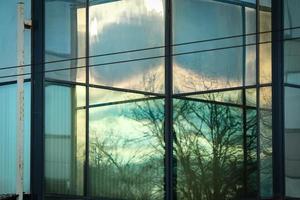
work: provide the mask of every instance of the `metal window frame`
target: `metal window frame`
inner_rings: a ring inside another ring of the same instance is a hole
[[[284,81],[283,54],[283,32],[282,30],[284,26],[283,13],[283,0],[272,0],[272,112],[272,125],[273,159],[273,199],[283,199],[285,195],[285,179],[284,148],[284,90],[283,85]]]
[[[32,75],[31,76],[31,158],[30,177],[31,195],[33,200],[44,200],[44,73],[42,73],[44,70],[44,64],[40,64],[44,62],[44,53],[45,49],[44,47],[45,39],[44,34],[45,30],[44,21],[44,8],[45,2],[42,0],[32,0],[32,17],[33,25],[31,35],[32,38],[31,43],[32,43],[31,56],[32,63],[31,70]]]
[[[44,199],[44,120],[44,94],[45,74],[43,72],[45,67],[44,64],[34,64],[44,62],[45,43],[45,27],[44,23],[45,15],[45,0],[32,0],[32,17],[34,25],[32,32],[32,69],[31,88],[32,86],[31,100],[31,191],[33,199],[40,200]],[[175,133],[173,131],[173,98],[186,96],[182,94],[177,94],[173,95],[172,74],[172,33],[172,0],[165,0],[165,55],[167,55],[165,58],[165,95],[161,94],[159,96],[165,99],[165,139],[166,143],[165,168],[165,199],[170,200],[176,199],[176,160],[173,154],[173,139]],[[282,44],[278,43],[273,43],[272,52],[273,74],[272,78],[273,86],[273,109],[279,105],[283,110],[282,93],[283,87],[282,82],[278,81],[275,77],[283,77],[278,66],[282,66],[282,57],[278,57],[273,55],[282,55]],[[89,127],[88,123],[89,111],[89,89],[90,85],[89,80],[89,59],[86,57],[86,84],[80,84],[86,86],[86,158],[84,176],[84,197],[80,198],[89,199],[88,194],[89,187],[88,184],[88,163],[89,151],[88,147],[89,143]],[[282,195],[284,190],[282,190],[284,177],[281,173],[275,173],[283,169],[282,163],[283,159],[283,149],[274,151],[273,162],[282,164],[279,166],[274,165],[274,197],[278,194]],[[283,121],[279,121],[283,113],[282,109],[273,119],[273,130],[274,140],[273,145],[278,144],[282,146],[282,140],[280,140],[283,132],[279,132],[283,127]],[[272,9],[276,15],[272,15],[273,30],[278,30],[282,25],[282,19],[278,21],[283,11],[278,12],[276,9],[280,9],[280,5],[281,1],[277,0],[273,0]],[[256,66],[257,74],[256,86],[245,86],[245,83],[241,88],[244,90],[248,88],[257,88],[257,109],[259,112],[259,89],[261,85],[259,85],[259,48],[257,44],[256,53],[257,61]],[[86,0],[86,56],[89,56],[89,41],[88,37],[89,23],[89,0]],[[255,8],[255,6],[245,3],[238,4],[244,9],[247,7]],[[277,32],[273,32],[271,39],[283,37]],[[256,4],[256,12],[257,22],[259,22],[259,11],[257,10],[260,6]],[[260,31],[258,23],[256,32]],[[219,0],[221,2],[227,3],[232,2]],[[275,125],[279,127],[280,129],[275,128]],[[229,88],[220,90],[229,90]],[[277,92],[278,88],[281,91]],[[149,93],[145,92],[146,96]],[[275,182],[279,180],[282,182]],[[76,85],[79,83],[73,83]]]

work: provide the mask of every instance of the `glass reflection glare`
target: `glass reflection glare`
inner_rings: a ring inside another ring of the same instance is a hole
[[[164,11],[163,0],[124,0],[122,1],[114,1],[107,3],[92,3],[89,8],[90,16],[89,20],[90,26],[90,54],[93,55],[139,49],[150,47],[164,46]],[[145,77],[155,76],[158,87],[152,88],[155,92],[162,92],[164,85],[164,58],[140,61],[138,62],[129,62],[119,63],[114,65],[106,64],[94,67],[90,69],[90,83],[111,86],[130,89],[134,89],[144,91],[150,91],[143,84]],[[163,48],[120,54],[101,57],[91,58],[89,63],[94,64],[109,63],[156,56],[162,56],[164,52]]]

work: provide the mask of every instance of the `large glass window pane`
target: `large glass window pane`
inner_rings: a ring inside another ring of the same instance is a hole
[[[188,0],[184,1],[178,0],[173,1],[173,42],[175,46],[173,50],[175,55],[183,52],[188,53],[194,51],[203,51],[205,52],[174,56],[173,58],[174,92],[177,93],[199,91],[203,91],[213,89],[226,88],[236,86],[241,86],[243,83],[243,68],[244,64],[243,53],[243,47],[233,48],[231,46],[243,45],[243,37],[236,37],[228,39],[213,40],[229,36],[243,35],[243,25],[242,8],[241,6],[209,0]],[[189,42],[202,41],[207,40],[209,41],[176,46],[178,44]],[[213,50],[219,48],[224,48],[226,49]]]
[[[83,168],[85,159],[85,108],[84,110],[85,102],[85,88],[80,86],[65,86],[47,83],[45,90],[46,90],[45,115],[45,181],[46,193],[82,195],[83,193],[83,177],[84,172]]]
[[[90,131],[89,138],[90,143],[89,148],[89,177],[90,195],[110,199],[163,199],[164,193],[163,183],[164,171],[164,167],[163,163],[164,153],[163,121],[164,117],[163,100],[151,100],[151,98],[143,100],[137,99],[126,103],[118,101],[107,103],[94,104],[90,109],[90,118],[89,127]],[[107,94],[112,94],[109,90]],[[106,92],[103,89],[102,93]]]
[[[0,17],[1,21],[0,36],[0,47],[1,51],[0,56],[0,194],[16,193],[17,155],[17,107],[17,85],[13,82],[9,81],[16,81],[18,71],[16,67],[9,69],[2,69],[5,68],[15,66],[17,65],[17,6],[18,0],[13,0],[9,1],[0,1]],[[23,173],[23,189],[25,193],[30,193],[30,104],[30,83],[25,81],[24,86],[24,138]],[[24,67],[24,73],[30,73],[31,43],[31,30],[24,30],[24,63],[29,66]],[[31,0],[24,0],[24,14],[26,19],[31,19]],[[30,78],[30,75],[24,76],[25,79]],[[8,78],[2,78],[5,76],[12,76]]]
[[[294,88],[286,87],[285,90],[285,160],[286,164],[285,168],[286,182],[286,195],[289,197],[300,198],[300,193],[299,189],[300,185],[300,170],[299,172],[300,164],[300,150],[299,146],[300,136],[300,120],[299,116],[300,108],[300,88]]]
[[[300,88],[296,87],[285,87],[285,148],[285,156],[286,194],[287,197],[300,198],[300,194],[299,190],[300,184],[300,175],[299,171],[300,163],[299,144],[300,136],[300,123],[298,115],[299,115],[300,107],[299,98],[300,100]],[[284,73],[285,71],[284,78],[285,83],[291,84],[300,85],[300,69],[299,65],[300,59],[300,55],[299,53],[300,47],[299,43],[300,29],[296,27],[300,26],[299,20],[300,18],[299,10],[300,2],[296,0],[284,0],[284,29],[285,27],[284,36]]]
[[[242,109],[235,107],[227,106],[216,103],[186,100],[174,100],[174,129],[176,134],[174,144],[177,161],[177,191],[178,199],[188,200],[195,199],[211,200],[230,199],[235,199],[242,196],[244,190],[243,183],[244,165],[243,130]],[[215,100],[211,94],[211,101]]]
[[[300,44],[299,40],[300,34],[300,15],[299,13],[300,1],[294,0],[285,0],[284,3],[284,27],[285,29],[284,34],[284,38],[288,40],[284,40],[284,69],[285,73],[284,80],[288,83],[300,85],[300,52],[299,54],[300,48]]]
[[[12,76],[8,78],[0,78],[0,83],[7,81],[15,80],[18,78],[12,75],[17,75],[17,68],[13,68],[4,70],[1,70],[1,68],[9,67],[17,65],[17,6],[18,0],[12,0],[7,2],[2,1],[0,4],[0,12],[1,26],[4,27],[0,29],[0,46],[1,50],[0,59],[0,76]],[[24,35],[24,61],[26,65],[30,64],[31,40],[31,34],[30,30],[25,30]],[[26,19],[30,19],[31,13],[31,0],[24,0],[24,14]],[[26,66],[24,69],[24,73],[30,73],[30,66]],[[29,79],[30,74],[24,77]]]
[[[85,0],[73,1],[65,1],[61,0],[55,1],[49,0],[45,0],[45,62],[55,62],[53,63],[49,63],[45,65],[45,70],[50,72],[44,74],[46,78],[65,80],[81,82],[85,82],[85,59],[73,59],[86,56],[85,51],[86,17]]]
[[[16,154],[17,128],[17,88],[16,84],[12,84],[8,85],[0,86],[0,194],[16,193],[16,175],[17,165]],[[30,104],[30,83],[26,83],[24,90],[24,173],[24,192],[29,194],[30,190]]]
[[[129,60],[148,58],[155,56],[163,56],[165,49],[160,46],[164,45],[164,0],[127,0],[117,1],[111,0],[102,2],[90,1],[89,20],[89,33],[90,55],[96,56],[90,59],[91,68],[90,69],[90,83],[109,86],[155,92],[160,93],[164,91],[164,58],[140,60],[134,62]],[[109,55],[110,56],[97,56],[104,54],[140,49],[157,46],[161,47],[156,49]],[[146,85],[150,83],[152,86],[150,88]],[[112,65],[111,63],[118,63]]]

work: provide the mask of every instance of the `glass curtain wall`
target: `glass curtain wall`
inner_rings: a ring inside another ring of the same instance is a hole
[[[164,60],[163,56],[164,48],[155,48],[151,50],[135,51],[139,49],[164,45],[164,1],[160,0],[88,1],[46,1],[46,14],[45,53],[46,63],[45,142],[45,178],[46,194],[51,198],[55,195],[87,196],[114,199],[163,199],[164,155],[164,74]],[[159,57],[155,59],[142,59],[147,57]],[[130,53],[123,51],[134,50]]]
[[[17,75],[18,74],[17,61],[17,0],[13,0],[11,1],[4,1],[0,2],[0,17],[1,21],[0,38],[0,47],[1,51],[0,56],[0,133],[0,194],[16,194],[17,160],[17,83]],[[23,189],[25,193],[30,193],[30,96],[31,92],[30,85],[30,64],[30,51],[31,47],[30,30],[25,30],[24,35],[24,57],[26,66],[24,67],[24,71],[27,75],[23,75],[25,80],[24,87],[24,145],[23,154],[24,162],[23,175],[24,185]],[[26,19],[30,19],[31,13],[31,0],[24,0],[24,14]]]
[[[175,138],[174,145],[174,151],[177,161],[177,186],[176,190],[178,199],[235,199],[245,197],[256,197],[258,190],[257,123],[256,94],[256,16],[255,3],[250,5],[225,3],[220,1],[200,0],[196,1],[192,0],[183,1],[175,0],[173,4],[173,47],[174,55],[173,59],[174,93],[174,134]]]
[[[164,167],[163,163],[164,153],[164,135],[163,131],[164,111],[164,58],[148,59],[143,58],[155,57],[163,55],[163,48],[102,56],[97,56],[90,58],[89,63],[91,67],[89,71],[89,142],[88,195],[104,197],[114,199],[163,199],[164,193],[163,187]],[[122,1],[90,1],[89,10],[89,51],[90,55],[108,54],[114,52],[122,52],[164,45],[164,0],[124,0]]]
[[[284,0],[284,37],[284,85],[285,119],[285,176],[286,196],[294,198],[300,198],[300,194],[299,190],[300,184],[300,172],[299,174],[300,160],[299,146],[300,134],[299,117],[300,105],[299,101],[300,97],[300,84],[299,80],[300,70],[299,64],[300,58],[299,49],[300,51],[300,43],[299,39],[300,33],[299,29],[300,23],[299,24],[300,16],[298,10],[300,2],[296,0]]]
[[[45,193],[50,200],[58,195],[94,197],[108,199],[165,199],[166,146],[165,135],[173,134],[174,169],[166,169],[174,171],[175,192],[178,199],[188,200],[199,199],[208,200],[233,199],[262,196],[267,197],[272,196],[272,181],[271,66],[271,15],[270,2],[262,1],[259,7],[254,0],[232,2],[213,0],[173,0],[171,12],[166,12],[166,0],[79,0],[75,1],[63,0],[46,0],[45,35],[46,80],[45,125]],[[166,43],[165,23],[172,12],[172,64],[173,88],[166,88],[165,77],[171,75],[166,73],[165,51]],[[166,90],[172,90],[173,112],[173,133],[165,132],[166,111]],[[265,34],[255,34],[258,30]]]

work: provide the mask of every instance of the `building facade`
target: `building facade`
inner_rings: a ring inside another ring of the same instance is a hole
[[[23,160],[23,191],[33,199],[57,199],[172,200],[293,199],[300,198],[300,154],[299,150],[300,134],[300,45],[299,41],[300,27],[300,0],[50,0],[25,0],[25,19],[32,19],[32,26],[24,31],[24,54],[25,64],[21,66],[17,64],[17,0],[0,2],[0,13],[2,24],[0,37],[0,194],[17,194],[18,105],[17,101],[18,77],[24,77],[24,121]]]

